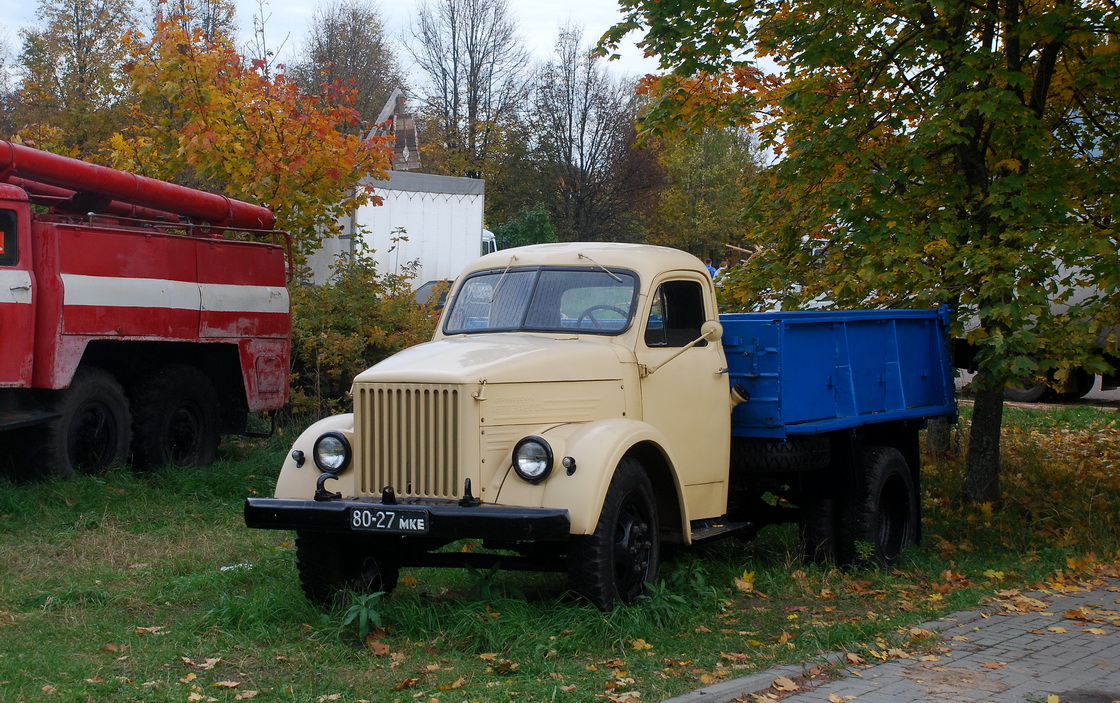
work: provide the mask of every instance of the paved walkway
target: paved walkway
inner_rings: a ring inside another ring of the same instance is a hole
[[[942,634],[941,650],[932,655],[895,659],[873,665],[846,666],[837,677],[816,679],[805,676],[811,668],[822,666],[820,661],[797,666],[780,667],[732,681],[710,686],[673,699],[666,703],[723,703],[780,700],[784,703],[910,703],[915,702],[964,703],[1120,703],[1120,580],[1113,579],[1074,590],[1027,594],[1000,601],[984,611],[957,613],[919,627]],[[780,676],[794,681],[799,690],[780,693],[774,686]],[[830,655],[825,661],[843,662],[843,655]]]

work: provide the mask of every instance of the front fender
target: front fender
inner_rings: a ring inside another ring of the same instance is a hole
[[[662,433],[652,426],[640,421],[619,418],[587,423],[576,423],[563,425],[543,431],[537,435],[547,440],[553,449],[555,464],[551,475],[540,484],[532,484],[520,478],[509,466],[495,502],[499,504],[568,509],[572,534],[591,534],[596,527],[604,500],[616,467],[630,449],[642,443],[651,444],[664,455],[667,443]],[[683,520],[682,529],[688,528],[688,520],[682,486],[668,456],[666,460],[673,483],[675,495]],[[560,463],[564,457],[572,457],[577,465],[571,475]]]
[[[321,419],[304,430],[294,442],[283,463],[273,496],[279,498],[313,499],[315,493],[316,483],[321,473],[316,466],[312,457],[313,446],[317,438],[327,431],[338,431],[348,438],[353,448],[353,433],[354,419],[353,412]],[[350,495],[355,495],[354,480],[357,471],[353,465],[334,480],[327,481],[323,488],[329,491]],[[292,455],[295,450],[302,450],[306,459],[300,468]]]

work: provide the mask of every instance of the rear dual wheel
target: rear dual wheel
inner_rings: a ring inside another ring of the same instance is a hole
[[[917,543],[919,512],[914,484],[910,469],[898,448],[883,446],[864,447],[860,476],[844,501],[838,524],[836,548],[837,559],[842,564],[891,566],[903,552]]]
[[[133,464],[138,467],[175,466],[179,467],[206,466],[214,460],[219,442],[218,423],[219,405],[216,391],[208,376],[196,367],[183,364],[167,364],[156,369],[134,386],[132,394],[133,416]]]

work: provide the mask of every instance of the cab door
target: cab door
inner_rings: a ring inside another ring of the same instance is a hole
[[[701,336],[701,327],[705,321],[717,319],[713,302],[706,300],[705,291],[711,285],[690,276],[660,281],[655,288],[646,312],[645,329],[636,346],[637,361],[644,370],[641,378],[643,419],[665,435],[678,477],[683,485],[690,520],[722,516],[726,510],[730,446],[730,403],[725,358],[719,341],[703,342],[682,352],[681,349]]]
[[[0,387],[25,387],[30,385],[31,379],[34,329],[33,282],[29,241],[28,205],[21,203],[6,203],[0,199]]]

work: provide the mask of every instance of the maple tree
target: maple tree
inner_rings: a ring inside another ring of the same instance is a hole
[[[352,93],[335,85],[335,92],[309,96],[282,74],[271,75],[262,59],[246,62],[222,35],[207,40],[201,29],[170,17],[159,22],[150,41],[132,35],[133,60],[125,67],[137,98],[133,128],[110,139],[111,154],[117,166],[136,173],[224,192],[232,197],[269,206],[277,216],[277,227],[289,231],[301,255],[313,250],[323,236],[339,234],[339,218],[374,196],[358,184],[365,177],[384,178],[390,165],[391,150],[384,138],[363,139],[349,130],[359,118],[352,106]]]
[[[666,3],[655,0],[621,0],[626,19],[606,33],[603,46],[611,49],[633,28],[646,31],[642,44],[671,73],[647,78],[644,88],[652,98],[645,129],[699,131],[713,125],[751,126],[777,158],[748,192],[750,219],[740,242],[761,252],[733,281],[741,305],[778,298],[790,307],[814,298],[845,306],[951,304],[957,311],[956,332],[966,340],[978,373],[965,493],[971,501],[988,502],[999,499],[999,442],[1005,384],[1051,374],[1060,380],[1079,367],[1101,374],[1114,361],[1095,346],[1115,323],[1120,264],[1113,198],[1120,176],[1120,51],[1120,16],[1107,0],[1008,0],[880,3],[815,0],[762,0],[752,3]]]

